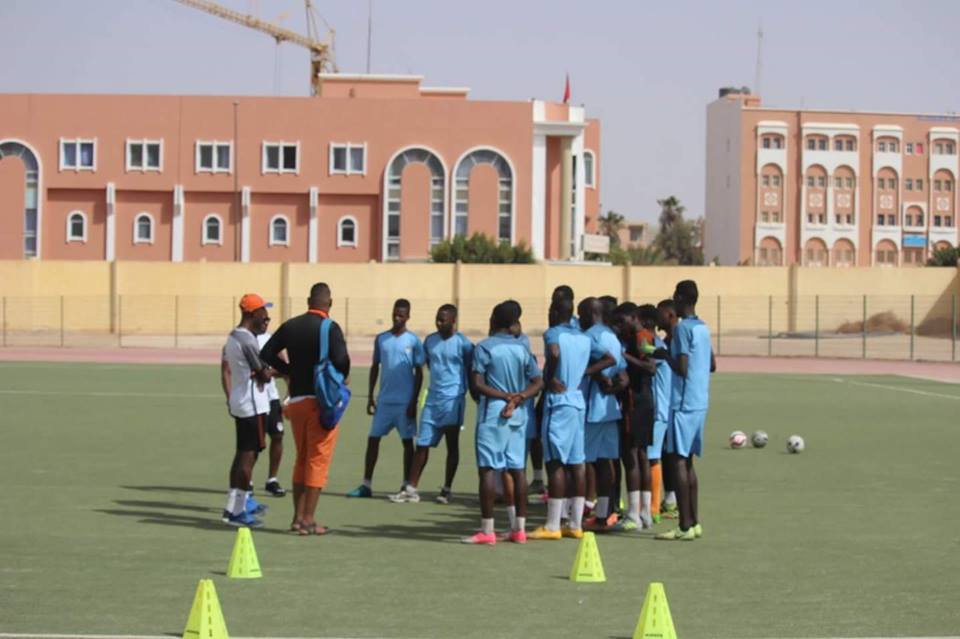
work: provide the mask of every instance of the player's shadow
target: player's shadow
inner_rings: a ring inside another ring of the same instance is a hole
[[[473,533],[476,527],[477,521],[477,513],[472,511],[457,512],[447,511],[443,518],[431,519],[417,519],[416,523],[406,524],[395,523],[388,525],[345,525],[337,527],[334,533],[338,536],[358,538],[391,538],[442,543],[459,543],[460,538]]]
[[[156,510],[134,509],[111,509],[94,509],[95,512],[116,516],[138,518],[140,523],[191,527],[208,530],[222,530],[226,528],[220,520],[209,515],[202,516],[164,512]],[[168,502],[156,502],[160,504],[165,504]]]
[[[154,485],[122,485],[120,488],[131,490],[154,492],[179,492],[188,493],[211,494],[224,494],[225,490],[190,486]]]

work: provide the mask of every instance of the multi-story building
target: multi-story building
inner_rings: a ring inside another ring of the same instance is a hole
[[[618,231],[619,241],[621,247],[645,247],[649,242],[649,225],[645,222],[633,222],[624,224]]]
[[[705,257],[718,256],[722,264],[838,266],[921,265],[936,248],[958,246],[956,211],[960,116],[824,110],[788,110],[762,107],[760,98],[743,90],[724,89],[707,110]]]
[[[526,242],[540,259],[579,258],[588,215],[595,219],[599,208],[599,121],[585,119],[584,108],[540,101],[472,101],[464,88],[425,88],[418,76],[363,76],[336,74],[322,76],[322,95],[312,98],[181,96],[0,94],[0,259],[26,258],[115,260],[324,261],[426,260],[432,245],[458,234],[480,232],[510,243]]]

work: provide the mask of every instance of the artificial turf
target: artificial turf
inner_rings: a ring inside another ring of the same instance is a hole
[[[267,528],[253,532],[264,579],[231,581],[224,576],[235,531],[220,523],[234,431],[218,386],[218,367],[190,366],[25,364],[0,364],[0,414],[3,422],[0,551],[0,632],[94,634],[181,634],[199,578],[214,578],[230,633],[240,637],[631,637],[648,582],[663,581],[680,637],[829,637],[946,635],[960,629],[960,477],[955,456],[960,449],[960,387],[894,377],[844,377],[717,374],[714,380],[704,459],[700,465],[703,538],[693,543],[654,542],[648,535],[598,537],[608,582],[578,585],[567,580],[577,542],[530,542],[526,546],[466,547],[457,542],[478,525],[471,427],[464,430],[455,504],[392,504],[382,497],[399,486],[400,446],[393,436],[383,444],[374,484],[377,499],[352,501],[341,496],[359,481],[368,422],[362,397],[356,399],[345,420],[320,518],[336,532],[324,538],[296,538],[284,532],[291,514],[289,500],[268,499]],[[761,429],[772,436],[767,449],[728,450],[725,446],[729,431]],[[430,496],[442,477],[442,447],[431,459],[421,486]],[[806,437],[807,452],[788,456],[782,442],[793,432]],[[254,473],[260,488],[266,475],[265,458]],[[533,508],[530,526],[540,523],[543,508]],[[292,442],[281,475],[288,482]]]

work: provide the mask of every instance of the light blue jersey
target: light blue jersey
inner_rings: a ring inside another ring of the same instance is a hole
[[[619,420],[622,416],[620,405],[616,395],[602,392],[599,385],[591,379],[585,377],[581,387],[587,402],[586,423],[599,423]],[[586,332],[593,342],[592,350],[608,353],[615,358],[616,363],[601,372],[606,378],[613,378],[621,372],[626,370],[627,364],[623,354],[623,346],[614,332],[608,326],[598,323],[590,327]]]
[[[680,321],[675,328],[671,344],[671,354],[677,360],[681,354],[688,357],[687,374],[685,378],[673,374],[672,396],[671,405],[674,411],[694,411],[707,410],[709,401],[710,367],[712,351],[710,332],[705,323],[695,316],[691,316]]]
[[[522,409],[527,412],[526,419],[526,439],[534,439],[537,435],[535,398],[531,398],[524,403]],[[531,345],[529,337],[522,333],[515,338],[523,344],[532,355]]]
[[[556,379],[566,387],[566,393],[546,393],[547,406],[570,405],[581,409],[585,408],[585,400],[580,388],[584,373],[589,364],[592,355],[598,359],[607,353],[599,348],[587,334],[566,324],[551,327],[545,334],[544,339],[547,348],[555,344],[559,347],[560,353],[559,361],[554,375]]]
[[[660,422],[667,423],[669,419],[671,403],[671,394],[674,374],[668,362],[664,359],[659,359],[657,363],[656,373],[653,382],[653,388],[655,407],[655,421]],[[657,349],[666,348],[665,342],[659,336],[655,336],[654,344]]]
[[[526,389],[532,379],[539,377],[541,373],[534,358],[527,347],[522,341],[506,333],[499,333],[480,342],[474,351],[473,364],[473,371],[483,375],[486,385],[508,394],[519,393]],[[508,425],[514,427],[525,426],[527,415],[525,410],[515,410],[510,418],[503,418],[500,414],[506,405],[505,400],[481,396],[478,408],[478,424]]]
[[[421,366],[426,362],[422,343],[416,335],[409,331],[396,335],[387,330],[376,337],[373,359],[374,364],[380,363],[379,392],[377,398],[377,403],[388,404],[407,404],[413,399],[414,389],[414,368]]]
[[[457,332],[445,340],[439,333],[430,334],[424,341],[425,361],[431,373],[427,398],[427,403],[436,402],[441,400],[459,398],[467,392],[467,372],[472,369],[473,345],[462,333]]]

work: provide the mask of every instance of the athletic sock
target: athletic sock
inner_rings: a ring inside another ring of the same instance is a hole
[[[594,514],[598,520],[604,520],[608,517],[609,513],[609,505],[610,497],[599,497],[596,506]]]
[[[561,501],[561,509],[560,520],[569,520],[570,516],[570,510],[571,500],[567,498],[563,498]]]
[[[412,495],[416,495],[418,491],[417,487],[409,483],[406,483],[404,489],[406,493]]]
[[[516,506],[508,506],[506,510],[508,515],[510,530],[517,530],[517,525]]]
[[[640,523],[640,513],[641,491],[630,491],[628,494],[628,507],[627,518],[638,524]]]
[[[481,518],[481,532],[485,534],[494,534],[494,518]]]
[[[524,531],[526,523],[526,517],[516,517],[516,526],[512,530],[519,531]]]
[[[657,516],[660,512],[662,481],[662,465],[658,463],[651,466],[652,488],[651,514]]]
[[[595,507],[596,503],[595,501],[588,500],[584,500],[584,509],[588,511],[593,511]]]
[[[543,469],[533,469],[533,477],[534,481],[539,481],[543,482],[545,478],[545,474]]]
[[[451,492],[451,488],[449,485],[445,485],[441,487],[442,492],[450,493]]]
[[[571,529],[578,530],[582,528],[582,522],[585,498],[580,496],[571,498],[573,512],[572,512],[569,524]]]
[[[370,479],[363,479],[362,481],[362,485],[368,489],[372,489],[372,480]]]
[[[233,514],[235,506],[235,502],[237,494],[237,490],[231,488],[228,492],[226,504],[224,510],[229,513]]]
[[[277,477],[269,477],[267,480],[268,485],[269,483],[278,482]]]
[[[235,496],[234,499],[234,505],[231,514],[236,516],[241,514],[245,511],[246,505],[246,501],[248,493],[240,489],[234,489]]]
[[[676,499],[676,495],[675,491],[668,491],[663,501],[663,503],[669,506],[675,506],[677,502]]]
[[[562,511],[565,500],[561,499],[549,498],[548,500],[547,517],[545,525],[546,530],[555,531],[560,530],[560,524]]]
[[[647,522],[649,522],[651,517],[651,491],[641,491],[641,518]]]

